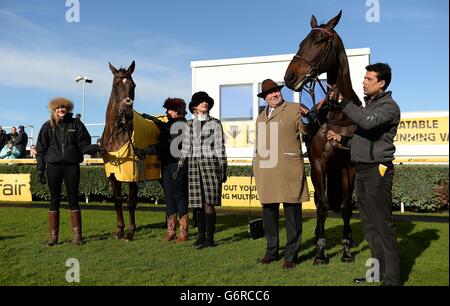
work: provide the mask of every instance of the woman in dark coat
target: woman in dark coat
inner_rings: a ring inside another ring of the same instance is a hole
[[[209,113],[214,104],[214,100],[205,92],[197,92],[192,97],[189,107],[190,111],[194,114],[194,118],[188,121],[188,127],[183,138],[182,152],[175,177],[178,175],[187,160],[188,166],[189,198],[189,207],[194,209],[196,216],[198,231],[198,237],[195,244],[198,249],[215,246],[214,237],[216,218],[215,206],[221,206],[222,185],[226,180],[227,159],[225,149],[223,129],[220,120],[210,116]]]
[[[92,155],[96,153],[100,150],[98,145],[91,145],[91,138],[86,128],[83,123],[72,118],[73,103],[69,100],[65,98],[54,98],[48,105],[49,111],[51,112],[50,119],[44,123],[39,133],[36,147],[37,149],[37,168],[40,180],[42,184],[46,184],[47,180],[49,185],[51,200],[49,212],[49,220],[50,238],[48,242],[48,246],[53,246],[58,243],[59,229],[59,212],[61,197],[61,189],[63,180],[64,180],[68,196],[73,234],[73,242],[76,246],[82,244],[81,213],[78,198],[79,194],[80,172],[80,164],[83,160],[83,154],[88,154]]]
[[[160,131],[159,142],[159,154],[161,162],[162,174],[162,179],[166,203],[167,229],[166,240],[170,241],[176,238],[176,233],[177,213],[179,220],[180,228],[178,237],[176,242],[183,242],[188,240],[188,226],[189,222],[188,205],[188,192],[187,167],[182,168],[176,181],[173,177],[177,169],[178,162],[180,158],[181,142],[179,140],[186,125],[186,104],[183,99],[175,98],[168,98],[162,106],[167,109],[167,114],[168,122],[159,125]]]

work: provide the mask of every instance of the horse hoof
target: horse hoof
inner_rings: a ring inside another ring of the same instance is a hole
[[[134,240],[133,235],[133,233],[128,232],[125,237],[125,240],[128,241],[132,241]]]
[[[123,238],[123,232],[117,232],[115,233],[114,233],[113,237],[117,240],[119,240]]]
[[[327,258],[315,258],[314,261],[314,265],[325,265],[329,264],[329,259]]]

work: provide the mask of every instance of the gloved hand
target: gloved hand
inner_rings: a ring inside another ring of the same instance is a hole
[[[226,183],[227,179],[227,166],[225,163],[222,170],[221,178],[221,182],[223,183]]]
[[[47,182],[45,172],[44,170],[42,170],[38,171],[38,173],[40,182],[42,185],[46,185]]]
[[[145,154],[146,156],[145,152],[146,154],[145,150],[135,148],[134,151],[135,156],[139,157],[137,158],[141,160],[145,159]]]
[[[225,172],[223,175],[222,173],[222,183],[226,183],[227,179],[227,176]]]
[[[102,158],[107,155],[108,151],[102,148],[100,148],[98,152],[98,156],[100,156]]]

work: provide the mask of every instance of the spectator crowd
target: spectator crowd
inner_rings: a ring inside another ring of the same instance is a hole
[[[33,149],[34,145],[31,146],[29,151],[27,150],[28,136],[23,125],[19,125],[17,129],[14,125],[10,130],[10,133],[6,133],[0,125],[0,159],[8,159],[31,158],[35,158],[35,148]]]

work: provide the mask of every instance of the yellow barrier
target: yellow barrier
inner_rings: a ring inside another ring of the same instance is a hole
[[[250,203],[250,195],[251,197],[251,207],[261,207],[254,178],[250,186],[250,177],[228,177],[227,182],[223,184],[222,193],[222,205],[232,207],[248,207]],[[303,203],[302,208],[305,209],[315,209],[314,198],[314,188],[310,177],[307,177],[308,186],[310,193],[310,201]]]

